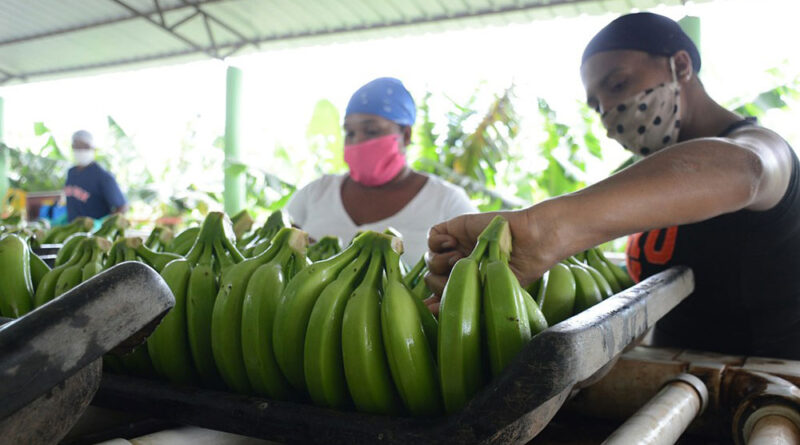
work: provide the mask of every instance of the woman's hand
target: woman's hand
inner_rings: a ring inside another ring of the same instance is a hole
[[[518,211],[486,213],[463,215],[439,224],[430,229],[428,238],[429,250],[427,260],[429,271],[425,278],[428,286],[435,295],[427,300],[426,304],[434,313],[438,313],[438,303],[451,269],[458,260],[469,255],[476,244],[478,236],[496,215],[501,215],[509,222],[512,238],[512,251],[509,265],[524,286],[537,279],[559,259],[558,252],[553,252],[553,246],[557,246],[555,233],[544,229],[545,225],[532,217],[532,208]]]

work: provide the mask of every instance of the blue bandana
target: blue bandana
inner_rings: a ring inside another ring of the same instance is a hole
[[[621,16],[610,23],[595,35],[586,47],[582,57],[582,63],[595,54],[602,52],[616,50],[636,50],[655,55],[671,56],[680,50],[686,50],[690,55],[694,71],[699,72],[701,64],[700,54],[696,46],[689,36],[683,31],[678,23],[666,17],[651,13],[635,13]]]
[[[381,77],[373,80],[358,89],[352,96],[347,106],[345,115],[360,113],[377,115],[400,125],[407,126],[413,125],[416,115],[416,107],[413,99],[400,80],[388,77]]]

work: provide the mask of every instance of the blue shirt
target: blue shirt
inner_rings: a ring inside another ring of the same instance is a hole
[[[126,201],[113,175],[101,167],[95,161],[84,168],[74,167],[69,169],[64,190],[67,200],[67,206],[68,220],[70,221],[79,216],[87,216],[97,219],[107,216],[114,210],[125,205]]]

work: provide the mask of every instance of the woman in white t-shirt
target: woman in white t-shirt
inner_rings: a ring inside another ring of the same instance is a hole
[[[462,189],[438,178],[414,171],[407,165],[404,152],[411,141],[412,127],[417,113],[413,99],[400,81],[393,78],[378,78],[368,83],[355,92],[348,103],[344,120],[345,142],[344,157],[349,167],[349,173],[341,175],[325,175],[295,193],[288,205],[288,211],[295,224],[307,232],[313,240],[328,235],[338,236],[346,243],[360,230],[382,231],[392,226],[403,235],[405,253],[402,258],[412,265],[427,251],[427,229],[438,223],[462,214],[477,212]]]

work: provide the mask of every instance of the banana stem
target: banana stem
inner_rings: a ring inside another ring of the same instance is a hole
[[[385,263],[385,267],[388,281],[395,281],[402,282],[402,275],[400,272],[400,268],[399,264],[400,258],[396,251],[390,248],[384,247],[386,246],[381,246],[383,252],[383,256]]]

